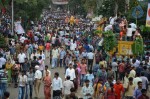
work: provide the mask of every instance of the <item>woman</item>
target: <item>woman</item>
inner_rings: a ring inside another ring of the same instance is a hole
[[[81,80],[80,85],[83,86],[84,81],[86,73],[87,73],[87,67],[85,59],[82,59],[80,66],[81,72]]]
[[[51,87],[50,89],[51,83],[51,76],[50,78],[49,73],[50,72],[46,71],[46,75],[43,80],[44,80],[44,91],[45,99],[51,99]]]
[[[103,81],[104,80],[100,79],[98,81],[94,86],[94,99],[104,99],[104,91],[106,91],[106,87],[102,85]]]
[[[114,86],[112,82],[110,85],[110,87],[107,91],[105,97],[105,99],[117,99],[114,97],[116,97],[114,89]]]
[[[13,65],[10,61],[9,59],[6,64],[6,69],[8,73],[8,82],[10,85],[11,81],[12,68]]]

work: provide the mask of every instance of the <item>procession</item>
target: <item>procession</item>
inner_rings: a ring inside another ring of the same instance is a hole
[[[11,16],[15,16],[16,11],[22,10],[12,6],[17,4],[28,9],[25,5],[35,3],[30,1],[16,1],[10,0],[11,4],[12,13],[8,10],[6,0],[0,2],[6,7],[1,9],[0,20],[0,99],[150,99],[150,91],[149,87],[150,75],[150,34],[149,36],[150,28],[150,3],[145,1],[135,0],[136,4],[132,11],[132,16],[134,20],[129,19],[127,15],[118,13],[114,11],[109,17],[108,13],[104,10],[104,14],[99,10],[100,14],[96,16],[95,12],[90,10],[95,8],[94,7],[92,2],[99,3],[104,7],[108,0],[101,2],[96,2],[96,0],[90,2],[82,0],[81,1],[59,0],[50,0],[52,5],[42,9],[40,8],[30,13],[24,13],[25,16],[29,15],[34,16],[35,12],[41,11],[39,18],[34,18],[35,20],[25,18],[20,16],[15,19]],[[88,5],[87,16],[83,15],[82,8],[79,14],[79,9],[83,4],[79,3],[85,3],[84,7]],[[140,21],[146,15],[146,24]],[[142,5],[146,4],[146,12]],[[125,12],[129,12],[129,9],[124,8]],[[126,3],[129,7],[130,1]],[[38,5],[38,1],[36,7],[43,7]],[[97,9],[101,5],[97,5]],[[42,4],[40,0],[39,5]],[[119,10],[119,4],[118,6],[118,12]],[[29,11],[33,9],[29,9]]]

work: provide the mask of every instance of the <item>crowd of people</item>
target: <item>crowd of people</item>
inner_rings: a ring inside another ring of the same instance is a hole
[[[39,21],[35,22],[31,21],[30,28],[25,34],[16,34],[10,38],[5,32],[5,37],[9,39],[7,43],[10,47],[6,49],[0,48],[0,97],[3,99],[9,99],[9,93],[7,89],[10,84],[14,84],[14,88],[18,88],[18,99],[33,99],[33,97],[39,99],[40,92],[42,83],[44,86],[44,93],[45,99],[60,99],[64,98],[67,99],[133,99],[149,99],[147,94],[150,77],[150,53],[146,53],[143,57],[137,56],[138,57],[126,56],[119,56],[119,58],[115,52],[109,59],[106,58],[108,54],[103,47],[103,35],[101,38],[94,34],[95,26],[93,22],[89,19],[75,17],[72,24],[69,19],[73,16],[67,16],[66,14],[52,13],[45,11],[43,14],[43,19]],[[134,23],[128,24],[127,20],[123,17],[111,17],[104,26],[103,31],[112,31],[120,35],[120,40],[133,40],[140,35],[140,31]],[[54,79],[52,76],[51,71],[59,67],[64,68],[65,75],[65,82],[59,75],[64,75],[57,72],[54,73]],[[81,86],[81,93],[83,97],[78,97],[77,93],[79,88]],[[50,61],[50,65],[45,63],[46,60]],[[35,96],[33,96],[33,89],[35,93]]]

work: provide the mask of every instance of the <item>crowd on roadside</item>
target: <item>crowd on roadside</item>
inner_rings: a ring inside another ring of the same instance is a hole
[[[135,57],[123,56],[119,56],[119,58],[115,52],[108,60],[107,58],[108,54],[103,48],[103,36],[99,37],[93,33],[95,27],[93,22],[88,19],[79,18],[78,17],[79,21],[75,21],[72,25],[66,18],[66,14],[61,14],[49,13],[48,11],[44,11],[42,20],[35,22],[31,21],[30,28],[25,34],[19,34],[15,33],[8,41],[9,48],[5,49],[1,48],[0,51],[0,97],[6,99],[10,96],[6,89],[10,86],[8,85],[14,84],[14,88],[18,88],[18,99],[33,99],[33,88],[35,91],[35,98],[39,98],[40,93],[40,87],[43,81],[44,87],[44,91],[45,99],[49,99],[53,97],[52,99],[62,99],[63,96],[66,99],[78,99],[77,92],[79,87],[82,87],[81,94],[84,96],[80,99],[124,99],[150,99],[147,95],[148,88],[150,77],[150,53],[146,53],[143,57],[139,56]],[[118,33],[120,36],[120,40],[124,39],[133,40],[138,36],[140,36],[140,31],[134,23],[129,24],[125,18],[121,16],[117,18],[112,16],[108,21],[109,24],[104,26],[104,31],[108,31],[112,30],[114,33]],[[65,81],[58,75],[63,75],[58,72],[55,73],[53,79],[51,72],[54,68],[62,67],[65,71]],[[45,61],[50,58],[50,64],[45,65]],[[9,33],[2,32],[7,37]],[[61,15],[61,19],[57,18]],[[6,29],[6,26],[2,27]],[[127,35],[127,37],[123,35]]]

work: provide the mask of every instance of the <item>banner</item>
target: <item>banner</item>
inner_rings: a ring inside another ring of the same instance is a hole
[[[150,3],[148,3],[147,15],[146,22],[146,27],[150,27]]]

